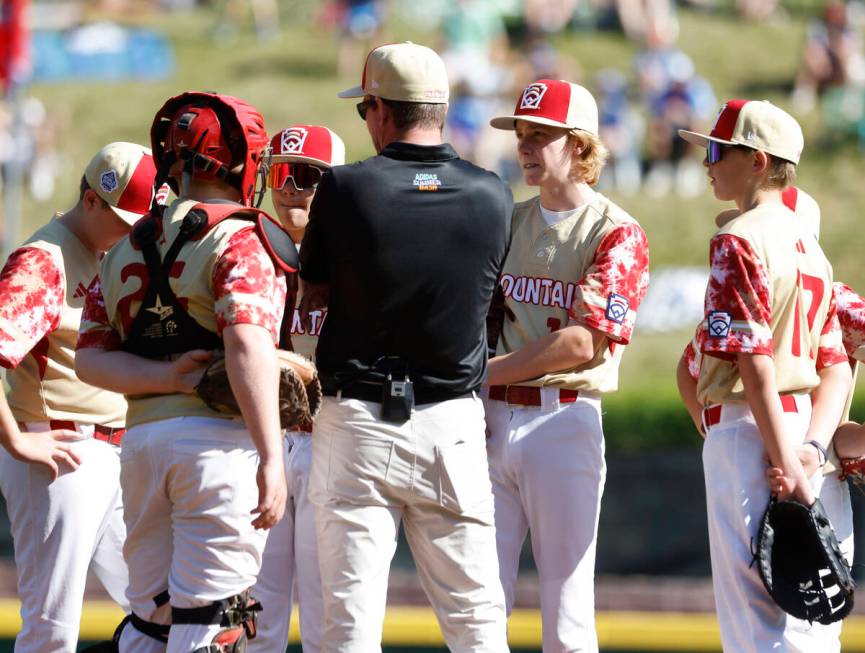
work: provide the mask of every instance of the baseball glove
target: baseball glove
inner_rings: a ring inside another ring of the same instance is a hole
[[[822,505],[818,499],[810,508],[796,501],[779,501],[772,495],[761,523],[755,556],[763,583],[773,600],[788,614],[807,621],[829,624],[842,619],[850,613],[853,607],[854,583],[849,565],[841,553],[838,541]]]
[[[279,410],[281,428],[291,430],[311,430],[313,420],[321,405],[322,393],[316,369],[313,363],[301,355],[289,351],[277,350],[280,364]],[[195,389],[199,397],[211,408],[217,412],[234,415],[240,415],[240,409],[230,387],[225,362],[224,352],[217,350]]]

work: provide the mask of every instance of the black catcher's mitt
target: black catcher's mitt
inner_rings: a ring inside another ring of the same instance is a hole
[[[283,429],[294,430],[311,430],[312,422],[320,407],[322,399],[322,393],[316,369],[313,363],[299,354],[277,349],[280,365],[280,379],[279,398],[280,424]],[[225,365],[224,353],[217,350],[195,389],[197,394],[210,408],[226,414],[239,415],[240,410],[230,386]]]
[[[773,496],[770,500],[759,529],[757,550],[755,557],[763,583],[771,597],[788,614],[807,621],[829,624],[842,619],[850,613],[853,607],[854,583],[849,565],[841,553],[837,538],[822,505],[818,499],[810,508],[796,501],[779,501]]]

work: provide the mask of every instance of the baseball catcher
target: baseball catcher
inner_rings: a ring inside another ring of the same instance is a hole
[[[255,207],[256,183],[266,158],[268,139],[263,119],[255,108],[236,97],[191,91],[168,100],[156,115],[150,134],[159,183],[169,181],[179,196],[165,211],[155,206],[103,260],[100,277],[89,292],[78,343],[80,375],[93,383],[125,394],[130,402],[121,471],[124,514],[128,535],[124,553],[130,568],[129,597],[133,616],[115,639],[120,653],[241,653],[255,630],[256,603],[247,592],[258,576],[266,531],[279,521],[285,508],[286,492],[279,414],[277,341],[286,297],[285,274],[297,269],[297,249],[277,221]],[[224,397],[205,402],[194,390],[215,358],[225,371]],[[243,418],[233,420],[223,406]]]

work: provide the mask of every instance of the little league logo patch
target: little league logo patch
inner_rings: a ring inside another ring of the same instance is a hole
[[[527,109],[536,110],[540,108],[541,101],[547,90],[546,84],[540,83],[533,83],[524,90],[520,103],[520,109]]]
[[[116,190],[118,186],[118,181],[116,172],[112,169],[102,174],[100,178],[100,186],[103,191],[107,193],[110,193]]]
[[[711,311],[708,315],[707,319],[708,331],[709,336],[719,338],[728,337],[730,330],[732,321],[732,317],[730,313],[722,311]]]
[[[622,324],[629,310],[629,299],[616,293],[609,293],[606,310],[606,318],[617,323]]]
[[[308,135],[308,131],[303,128],[291,128],[283,131],[281,135],[280,144],[281,151],[278,154],[291,154],[302,153],[304,145]]]

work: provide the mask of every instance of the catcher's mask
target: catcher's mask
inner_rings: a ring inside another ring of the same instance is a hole
[[[237,189],[245,206],[254,206],[256,183],[269,141],[262,116],[253,106],[235,97],[206,92],[187,92],[168,100],[156,114],[151,129],[151,143],[154,159],[158,165],[157,184],[166,182],[176,186],[176,181],[168,178],[169,172],[176,162],[184,161],[184,171],[192,175],[193,179],[208,181],[220,180]],[[263,183],[257,199],[256,206],[261,202]]]

